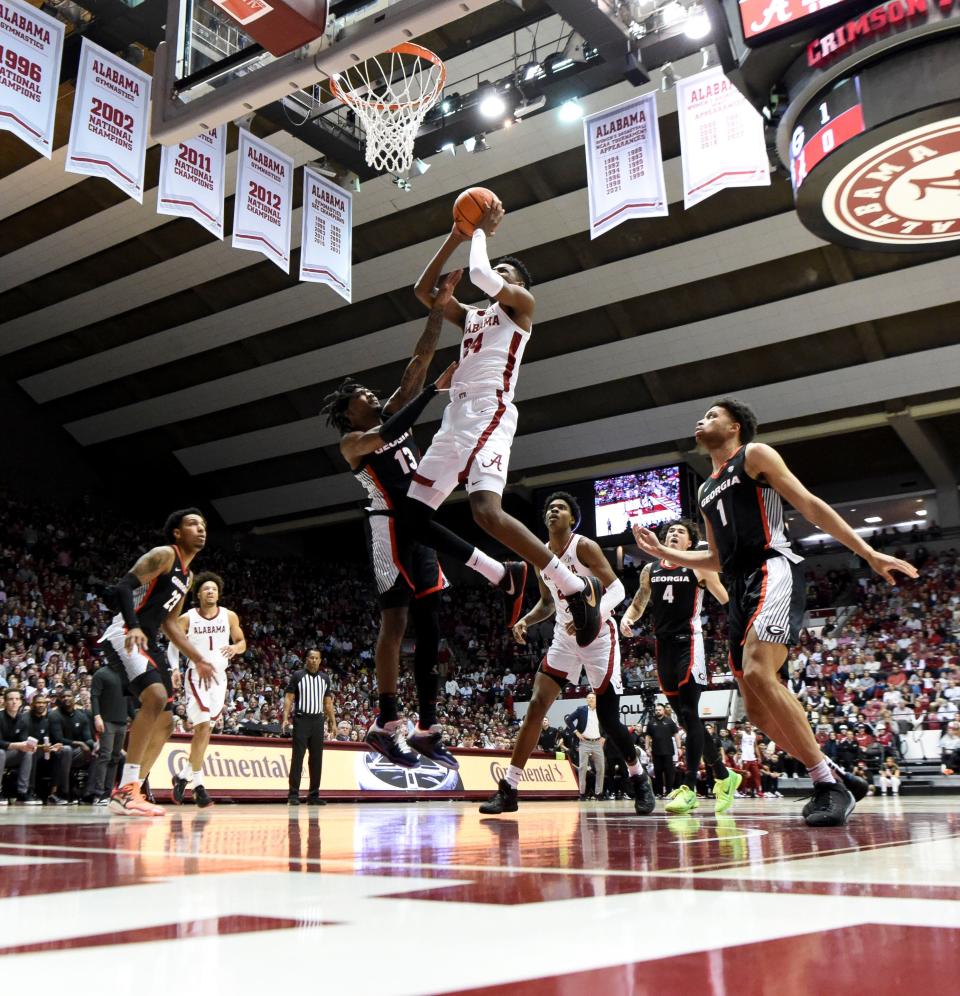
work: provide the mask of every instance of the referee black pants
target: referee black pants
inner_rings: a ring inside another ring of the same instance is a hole
[[[309,749],[309,790],[311,794],[319,792],[321,782],[325,717],[321,715],[295,716],[293,723],[293,746],[289,782],[289,791],[291,795],[299,793],[304,757]]]

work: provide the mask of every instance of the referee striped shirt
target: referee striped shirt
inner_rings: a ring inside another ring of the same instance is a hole
[[[286,693],[295,695],[294,715],[300,716],[309,715],[324,715],[324,697],[332,694],[332,687],[329,679],[322,671],[312,674],[301,668],[293,673],[286,689]]]

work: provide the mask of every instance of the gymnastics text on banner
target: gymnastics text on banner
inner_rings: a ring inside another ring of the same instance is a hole
[[[238,150],[238,163],[232,243],[233,247],[260,252],[289,274],[291,216],[294,164],[292,159],[258,139],[246,130],[241,129]]]
[[[82,44],[67,157],[65,168],[68,172],[100,176],[108,180],[142,204],[150,97],[151,78],[117,56],[84,38]]]
[[[54,18],[19,0],[6,0],[0,7],[0,130],[10,131],[36,151],[48,158],[52,156],[54,127],[65,25]]]
[[[352,219],[352,194],[305,166],[304,179],[300,280],[327,283],[347,301],[351,303]]]
[[[223,238],[225,153],[226,125],[222,125],[187,140],[162,149],[157,210],[159,214],[187,217],[197,222],[218,238]]]
[[[630,218],[667,216],[669,212],[665,186],[655,94],[650,93],[584,118],[591,238],[595,238]]]
[[[770,173],[762,117],[727,79],[719,66],[677,82],[676,88],[680,131],[685,210],[724,188],[770,185]]]

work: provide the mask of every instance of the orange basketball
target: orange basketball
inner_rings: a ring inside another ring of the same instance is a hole
[[[496,195],[487,188],[479,187],[472,187],[461,193],[456,199],[453,210],[453,218],[459,232],[466,237],[472,236],[477,224],[486,210],[496,200]]]

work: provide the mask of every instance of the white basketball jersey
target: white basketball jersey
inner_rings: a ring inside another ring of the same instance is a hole
[[[218,669],[226,671],[229,661],[221,654],[222,649],[230,644],[230,627],[227,609],[219,607],[216,616],[209,619],[202,616],[196,608],[190,609],[187,614],[188,624],[186,636],[193,646],[202,653],[205,659],[216,665]]]
[[[740,744],[741,748],[741,757],[742,761],[757,761],[756,750],[756,734],[743,732],[741,736]]]
[[[485,309],[469,309],[466,317],[459,362],[451,387],[451,397],[456,397],[457,390],[466,391],[473,395],[488,390],[491,395],[498,394],[503,402],[511,401],[514,395],[519,368],[525,347],[531,333],[523,330],[511,318],[499,302]]]
[[[565,630],[566,625],[572,621],[572,616],[568,607],[565,597],[553,581],[542,575],[542,579],[552,596],[556,607],[555,620],[555,638]],[[577,549],[581,537],[574,533],[562,554],[558,555],[558,559],[574,573],[582,577],[590,576],[591,572],[580,562],[577,556]]]

